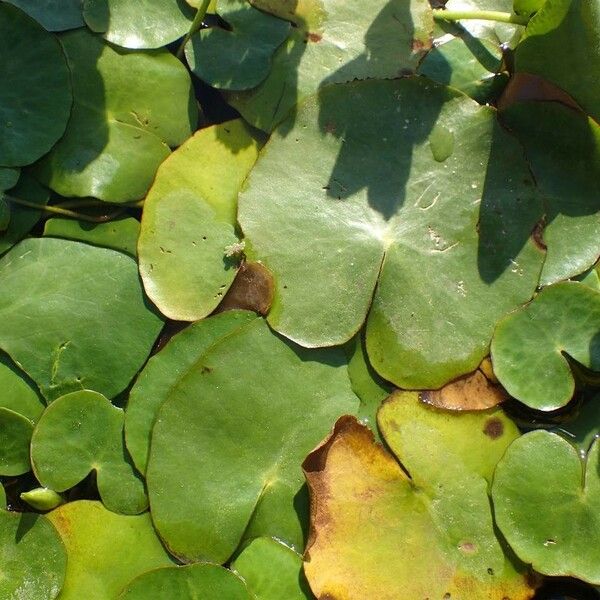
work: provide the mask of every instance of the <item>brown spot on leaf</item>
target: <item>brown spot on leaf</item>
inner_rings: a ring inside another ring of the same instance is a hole
[[[496,439],[500,437],[504,431],[504,426],[502,422],[498,418],[494,417],[487,420],[484,426],[483,432],[492,439]]]
[[[467,541],[463,542],[461,542],[458,547],[463,552],[467,554],[473,554],[476,550],[476,546],[474,543]]]
[[[335,124],[331,122],[327,122],[324,126],[324,129],[326,133],[335,134],[336,132],[336,126]]]
[[[274,290],[274,281],[271,273],[263,264],[256,262],[245,262],[240,268],[233,283],[223,298],[215,313],[223,312],[227,310],[238,309],[251,310],[262,315],[267,315],[273,300]]]
[[[321,41],[322,40],[322,36],[316,33],[309,32],[308,35],[308,40],[309,40],[314,43],[317,43]]]
[[[534,226],[531,237],[535,244],[540,250],[545,251],[547,248],[543,238],[543,234],[545,226],[545,221],[541,220]]]

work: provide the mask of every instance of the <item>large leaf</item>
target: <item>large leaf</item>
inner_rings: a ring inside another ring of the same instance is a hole
[[[183,36],[189,29],[192,22],[193,10],[182,0],[83,0],[83,16],[87,25],[92,31],[102,33],[104,38],[114,44],[127,48],[135,49],[146,48],[159,48],[168,44]]]
[[[526,307],[506,317],[497,327],[492,343],[492,359],[497,377],[510,394],[532,408],[548,411],[557,409],[567,404],[573,395],[575,388],[575,383],[569,362],[569,358],[594,371],[600,371],[600,292],[578,282],[563,282],[546,288]]]
[[[600,255],[600,126],[592,119],[560,104],[548,102],[516,104],[502,113],[502,120],[519,138],[525,148],[539,190],[544,199],[546,227],[543,233],[543,240],[548,249],[547,256],[542,272],[541,283],[546,285],[577,275],[593,265]]]
[[[73,29],[84,25],[82,14],[82,0],[5,0],[8,2],[20,8],[40,23],[46,29],[50,31],[61,31],[69,29]]]
[[[172,565],[172,560],[164,549],[155,533],[148,513],[134,516],[118,515],[107,510],[101,503],[92,501],[79,501],[66,504],[49,513],[47,517],[57,529],[67,549],[68,559],[65,582],[59,600],[114,599],[125,585],[135,577],[149,570]]]
[[[65,135],[48,156],[39,163],[36,172],[41,181],[64,196],[93,196],[103,200],[118,202],[137,200],[145,195],[161,162],[169,155],[169,146],[177,146],[189,137],[196,124],[196,106],[192,99],[190,78],[182,64],[165,49],[152,52],[118,50],[103,42],[101,38],[81,30],[62,35],[61,41],[67,56],[73,82],[74,104]]]
[[[367,325],[367,347],[371,363],[382,376],[404,388],[434,388],[476,368],[486,354],[496,320],[533,295],[544,255],[529,237],[541,211],[531,191],[533,184],[517,144],[496,124],[494,112],[452,90],[416,77],[393,81],[373,81],[331,86],[303,104],[290,134],[277,130],[266,146],[240,197],[239,220],[255,254],[275,274],[276,292],[268,322],[279,332],[305,346],[335,345],[347,340],[360,328],[373,302]]]
[[[254,0],[254,5],[296,22],[296,27],[288,39],[274,55],[272,68],[266,80],[254,90],[230,95],[229,101],[249,123],[269,132],[291,112],[295,112],[295,106],[314,93],[323,83],[334,83],[370,78],[392,78],[407,71],[414,71],[425,49],[429,47],[433,25],[429,3],[425,0],[375,0],[369,4],[369,10],[343,0],[307,0],[280,2],[269,0]]]
[[[600,585],[600,523],[597,518],[600,511],[600,442],[595,441],[588,453],[584,468],[576,449],[560,436],[544,431],[535,431],[527,434],[513,443],[497,466],[493,488],[494,507],[497,523],[508,542],[522,560],[532,564],[537,571],[549,575],[567,575]]]
[[[65,548],[56,530],[44,516],[27,513],[11,513],[4,510],[3,505],[0,509],[0,563],[2,567],[2,577],[0,577],[0,597],[4,600],[52,600],[58,596],[64,582],[67,559]]]
[[[2,2],[0,6],[0,70],[3,80],[0,90],[0,125],[2,129],[0,140],[0,166],[17,166],[30,164],[49,151],[65,130],[71,107],[72,97],[67,66],[60,45],[54,36],[46,32],[43,28],[17,8]]]
[[[192,37],[186,48],[186,57],[193,73],[213,87],[230,90],[246,90],[256,86],[265,79],[271,69],[271,57],[276,49],[286,38],[290,30],[289,23],[260,11],[250,5],[247,0],[219,0],[217,7],[218,14],[227,24],[229,29],[214,27],[201,30]]]
[[[146,600],[150,598],[154,600],[198,600],[202,599],[243,600],[254,600],[247,590],[244,580],[221,566],[206,563],[175,567],[168,567],[150,571],[136,578],[124,588],[118,600]]]
[[[336,349],[309,352],[286,343],[270,331],[263,319],[257,317],[214,345],[185,370],[160,409],[154,426],[147,472],[147,482],[153,521],[166,544],[175,555],[186,561],[205,560],[222,563],[230,557],[241,541],[262,535],[273,536],[297,547],[303,545],[303,532],[298,512],[303,513],[301,460],[320,439],[339,415],[356,411],[358,402],[350,387],[343,353]]]
[[[66,394],[55,401],[46,410],[37,425],[31,441],[31,456],[33,468],[39,483],[58,492],[66,491],[84,479],[91,471],[95,473],[100,496],[105,506],[111,511],[128,514],[137,514],[146,509],[147,505],[143,482],[127,459],[123,431],[124,418],[122,410],[114,406],[102,395],[88,390]]]
[[[586,112],[598,121],[600,117],[600,85],[596,75],[600,69],[600,2],[596,0],[547,0],[530,21],[515,54],[515,71],[538,75],[553,82],[573,97],[583,108]]]
[[[127,447],[138,469],[144,473],[146,469],[152,428],[159,409],[183,376],[210,350],[212,346],[243,327],[256,318],[251,312],[231,311],[196,323],[175,336],[162,351],[151,357],[131,390],[127,406],[125,425]]]
[[[139,243],[140,271],[147,293],[163,314],[173,319],[193,321],[205,317],[216,308],[234,279],[237,265],[236,258],[226,256],[227,247],[239,241],[235,233],[237,198],[240,187],[256,160],[259,144],[242,120],[235,120],[199,131],[161,165],[154,183],[145,202]]]
[[[122,253],[71,241],[48,238],[23,240],[0,260],[0,283],[2,290],[0,301],[0,318],[3,324],[0,334],[0,345],[35,381],[47,399],[52,400],[68,392],[86,388],[96,390],[111,398],[124,389],[145,360],[161,327],[162,321],[146,304],[134,261]]]
[[[465,466],[459,455],[443,443],[431,446],[424,444],[421,433],[431,431],[422,420],[390,421],[387,414],[380,422],[380,428],[410,477],[391,454],[374,441],[372,433],[352,417],[343,417],[337,423],[331,436],[305,460],[304,467],[311,493],[311,534],[305,554],[305,572],[316,597],[346,600],[416,598],[483,598],[494,600],[531,598],[533,593],[524,574],[519,572],[508,559],[495,535],[485,478]]]

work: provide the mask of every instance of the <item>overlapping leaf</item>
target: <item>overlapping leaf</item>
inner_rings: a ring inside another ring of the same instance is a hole
[[[255,254],[274,273],[277,289],[268,321],[277,331],[305,346],[333,345],[346,341],[359,329],[369,312],[366,341],[370,361],[381,375],[403,388],[434,388],[477,367],[487,352],[494,325],[505,313],[532,297],[544,257],[529,236],[542,212],[517,143],[498,126],[492,109],[479,106],[456,91],[414,77],[393,81],[369,81],[328,87],[301,107],[290,135],[285,135],[286,124],[272,135],[240,196],[239,221]]]
[[[46,29],[50,31],[60,31],[77,28],[84,25],[82,14],[82,0],[5,0],[18,7],[40,23]]]
[[[0,301],[0,317],[4,324],[0,332],[0,345],[37,384],[46,398],[52,400],[66,393],[86,388],[96,390],[111,398],[124,389],[144,362],[162,325],[161,319],[146,305],[134,260],[119,252],[72,241],[48,238],[23,240],[0,260],[0,284],[3,291]]]

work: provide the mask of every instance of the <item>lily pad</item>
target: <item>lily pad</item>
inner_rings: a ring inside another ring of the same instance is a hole
[[[236,273],[238,261],[233,257],[226,256],[226,248],[239,241],[235,231],[238,192],[256,160],[260,144],[241,120],[234,120],[199,131],[167,159],[159,169],[154,183],[145,202],[139,243],[140,271],[146,292],[162,313],[172,319],[194,321],[205,317],[215,309],[232,283]]]
[[[192,565],[162,568],[142,574],[127,585],[119,596],[119,600],[146,600],[150,597],[154,600],[194,600],[201,599],[254,600],[254,596],[250,595],[243,580],[235,574],[221,566],[210,564],[196,564]]]
[[[546,1],[547,0],[513,0],[513,9],[516,14],[524,15],[529,16],[533,14],[542,8]]]
[[[273,300],[274,282],[272,274],[260,262],[244,261],[240,266],[233,282],[217,308],[217,312],[235,309],[251,310],[264,316],[268,313]]]
[[[159,165],[170,153],[169,148],[180,144],[191,135],[197,121],[197,109],[192,97],[190,76],[181,63],[165,49],[149,52],[118,50],[84,29],[62,35],[61,40],[71,71],[74,96],[74,104],[65,135],[49,154],[36,167],[35,174],[44,183],[63,196],[90,196],[114,203],[141,199],[149,188]]]
[[[547,0],[529,22],[515,53],[515,71],[538,75],[553,82],[573,97],[585,111],[597,121],[600,120],[600,86],[596,74],[600,69],[600,4],[594,1],[584,0]]]
[[[98,501],[78,501],[68,503],[48,513],[47,517],[57,529],[67,549],[68,559],[65,582],[59,600],[81,600],[85,598],[115,598],[124,587],[135,577],[152,569],[169,566],[174,564],[155,534],[149,513],[133,516],[119,515],[109,511]]]
[[[77,28],[84,25],[82,14],[82,0],[5,0],[9,3],[18,7],[42,25],[47,31],[60,31]]]
[[[426,49],[430,47],[433,22],[428,0],[375,0],[369,4],[368,11],[344,1],[334,0],[304,0],[289,2],[274,2],[270,0],[253,1],[256,6],[295,22],[296,26],[287,40],[273,56],[273,65],[267,79],[254,89],[229,95],[229,101],[251,125],[270,132],[297,106],[324,84],[371,78],[393,78],[401,74],[415,70]]]
[[[182,377],[216,344],[245,326],[257,317],[252,313],[240,311],[232,311],[195,323],[171,339],[165,348],[155,355],[151,357],[131,390],[126,410],[125,425],[127,447],[137,467],[144,474],[146,470],[152,429],[159,409]]]
[[[574,413],[572,418],[556,427],[553,431],[561,435],[577,448],[581,457],[585,459],[592,445],[600,436],[600,394],[595,394],[584,402]]]
[[[549,102],[530,102],[514,105],[502,113],[502,120],[520,140],[525,147],[526,155],[536,179],[537,186],[544,200],[546,225],[543,234],[543,241],[548,250],[541,277],[541,285],[547,285],[577,275],[590,267],[597,261],[600,254],[600,141],[600,126],[592,119],[560,104]]]
[[[114,0],[83,0],[83,16],[87,25],[91,30],[102,34],[105,39],[114,44],[130,49],[159,48],[173,42],[187,33],[191,26],[194,12],[183,0]]]
[[[0,333],[0,345],[37,384],[46,398],[52,400],[66,393],[87,388],[96,390],[111,398],[125,388],[146,359],[162,325],[161,319],[146,304],[138,277],[135,261],[122,253],[72,241],[47,238],[23,240],[0,260],[0,284],[3,290],[0,302],[0,317],[4,324]]]
[[[8,190],[16,185],[19,179],[20,171],[18,168],[0,167],[0,191]]]
[[[39,600],[52,600],[57,597],[63,585],[67,561],[65,548],[55,528],[44,516],[28,513],[13,513],[0,509],[0,563],[2,567],[2,577],[0,577],[0,597],[6,600],[34,599]]]
[[[499,527],[513,549],[522,560],[533,565],[534,570],[547,575],[564,575],[578,578],[596,584],[600,584],[600,526],[597,516],[600,510],[600,442],[595,441],[588,454],[584,469],[577,450],[560,436],[546,431],[535,431],[525,435],[513,443],[497,466],[493,487],[493,495],[496,519]]]
[[[106,223],[93,223],[65,218],[52,218],[47,220],[44,227],[44,235],[48,236],[81,241],[98,246],[119,250],[135,257],[137,242],[140,230],[140,224],[138,220],[132,217],[126,217],[121,219],[112,220]]]
[[[492,358],[496,375],[509,394],[533,409],[549,411],[565,406],[571,398],[575,390],[575,383],[569,362],[569,358],[594,371],[600,371],[600,292],[578,282],[562,282],[543,289],[529,305],[507,317],[498,324],[492,343]]]
[[[37,425],[31,441],[31,456],[34,473],[41,484],[57,492],[63,492],[74,486],[94,470],[100,496],[105,506],[112,511],[127,514],[138,514],[147,508],[147,501],[142,480],[128,460],[123,434],[124,416],[122,410],[114,406],[103,395],[87,390],[66,394],[55,401],[46,410]]]
[[[370,361],[379,374],[400,387],[432,389],[476,368],[487,353],[496,320],[533,296],[544,256],[529,236],[542,211],[519,146],[497,125],[492,109],[480,106],[457,91],[415,77],[392,81],[366,81],[328,87],[301,106],[291,133],[286,136],[286,124],[271,137],[239,198],[239,220],[253,252],[274,274],[277,289],[268,322],[280,333],[305,346],[337,345],[348,340],[360,329],[369,312],[366,340]]]
[[[219,89],[234,90],[245,90],[255,87],[268,76],[271,66],[271,56],[287,37],[290,30],[290,23],[256,9],[246,0],[218,0],[217,11],[229,28],[213,27],[201,30],[193,36],[186,46],[186,57],[192,72],[211,86]]]
[[[402,443],[393,445],[395,457],[374,441],[372,433],[352,417],[345,416],[338,421],[331,436],[309,455],[303,465],[311,493],[311,532],[305,553],[305,572],[314,594],[320,598],[332,597],[341,600],[416,598],[474,598],[526,600],[532,597],[531,581],[507,558],[495,533],[485,478],[465,467],[445,445],[429,446],[422,444],[420,436],[411,439],[425,424],[418,421],[402,423],[408,434]],[[390,431],[385,428],[385,421],[379,422],[387,441]],[[397,462],[396,455],[409,474]]]
[[[313,598],[302,570],[302,557],[296,552],[282,543],[272,538],[261,537],[254,540],[242,551],[232,564],[232,569],[242,577],[255,600],[309,600]]]
[[[0,166],[18,166],[30,164],[49,151],[65,131],[71,107],[72,97],[68,68],[58,40],[19,9],[3,2],[0,6],[0,70],[3,75],[3,83],[0,90],[0,126],[2,133],[0,140]]]
[[[186,369],[160,409],[154,426],[147,472],[147,483],[154,524],[170,551],[184,561],[206,560],[223,564],[242,542],[260,536],[274,536],[298,548],[303,544],[302,523],[298,513],[303,513],[301,460],[326,432],[331,422],[340,415],[357,411],[358,401],[350,387],[343,353],[338,349],[309,351],[288,344],[271,332],[263,319],[256,318],[215,344]]]

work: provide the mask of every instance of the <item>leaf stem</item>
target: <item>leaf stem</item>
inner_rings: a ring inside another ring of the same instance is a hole
[[[107,222],[111,220],[122,213],[124,209],[121,207],[109,214],[96,216],[88,215],[57,206],[49,205],[44,205],[29,201],[6,194],[2,193],[0,197],[10,203],[44,212],[55,214],[74,219],[97,223]]]
[[[435,9],[433,13],[434,18],[439,20],[454,21],[472,19],[509,23],[523,25],[527,25],[529,21],[529,17],[518,15],[512,13],[496,11],[461,11],[455,10]]]
[[[183,58],[185,46],[193,35],[201,29],[205,17],[211,0],[203,0],[202,5],[198,9],[189,30],[184,37],[177,51],[176,55],[179,59]]]

